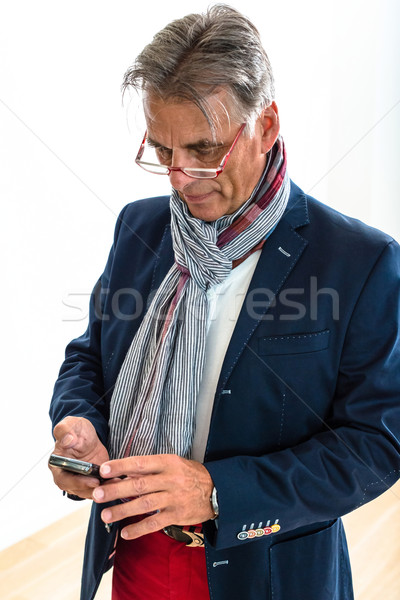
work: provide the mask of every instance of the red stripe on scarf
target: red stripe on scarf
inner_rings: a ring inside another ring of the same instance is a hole
[[[268,170],[267,177],[269,179],[273,179],[266,193],[244,214],[221,234],[217,241],[217,245],[220,249],[231,241],[248,227],[256,218],[271,202],[282,185],[286,172],[286,167],[287,163],[286,158],[286,151],[282,140],[283,154],[283,160],[279,172],[274,173],[272,167]],[[273,165],[273,162],[278,151],[275,145],[271,151],[275,154],[270,158]]]

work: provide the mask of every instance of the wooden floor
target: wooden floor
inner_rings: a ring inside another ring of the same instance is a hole
[[[87,502],[85,507],[30,537],[0,552],[0,600],[78,600],[81,565],[86,525],[90,506]],[[400,600],[400,482],[381,497],[344,518],[351,556],[356,600]],[[107,573],[103,580],[95,600],[111,600],[111,573]]]
[[[77,511],[26,539],[0,552],[0,600],[79,600],[80,577],[86,528],[90,509],[90,503],[85,501],[85,506]],[[96,600],[111,600],[111,578],[109,573],[104,577],[99,591]]]

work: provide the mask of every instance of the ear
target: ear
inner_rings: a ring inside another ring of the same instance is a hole
[[[262,147],[262,153],[266,154],[270,150],[274,144],[279,134],[280,128],[279,116],[278,112],[278,108],[275,101],[273,101],[270,106],[264,109],[260,116],[260,122],[262,129],[262,137],[261,141]]]

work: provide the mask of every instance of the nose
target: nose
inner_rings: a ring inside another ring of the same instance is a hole
[[[178,191],[182,191],[188,184],[195,180],[191,177],[190,177],[180,170],[176,170],[178,171],[173,171],[169,174],[169,178],[172,186],[174,188]]]
[[[172,159],[171,166],[176,167],[188,167],[193,165],[194,160],[190,153],[185,149],[177,147],[173,149]],[[171,184],[177,191],[182,191],[189,183],[193,183],[194,179],[190,177],[180,170],[172,171],[169,176]]]

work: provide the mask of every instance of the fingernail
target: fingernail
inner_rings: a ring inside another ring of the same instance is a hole
[[[127,530],[122,530],[121,533],[121,537],[124,539],[128,539],[129,536]]]
[[[110,510],[107,509],[103,511],[101,517],[102,515],[102,520],[106,522],[112,519],[112,514]]]
[[[106,464],[101,466],[100,471],[102,475],[106,475],[110,473],[111,472],[111,468],[110,465]]]
[[[66,447],[71,444],[74,438],[73,438],[72,434],[66,434],[62,440],[61,443],[62,446]]]
[[[99,487],[97,487],[93,492],[93,497],[97,500],[101,500],[103,499],[105,494],[104,495],[104,490]]]

